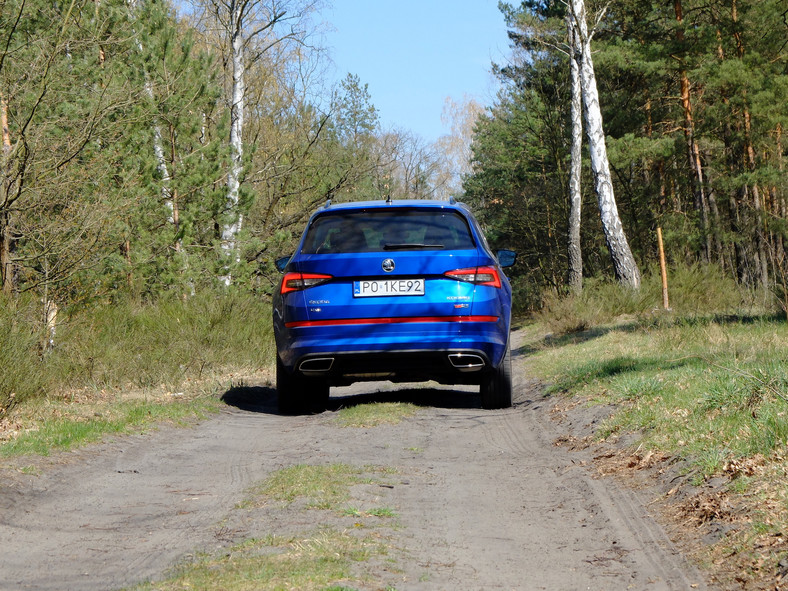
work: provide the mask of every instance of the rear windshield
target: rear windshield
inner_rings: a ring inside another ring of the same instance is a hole
[[[376,210],[345,211],[325,214],[315,218],[308,230],[301,252],[305,254],[324,254],[413,250],[457,250],[474,249],[475,245],[467,222],[464,217],[455,211],[398,209]]]

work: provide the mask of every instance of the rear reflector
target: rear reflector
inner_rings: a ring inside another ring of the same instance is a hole
[[[284,325],[288,328],[351,325],[390,324],[413,323],[431,323],[452,322],[456,323],[477,322],[498,322],[498,316],[490,316],[478,315],[476,316],[447,316],[423,317],[369,318],[336,319],[322,320],[289,322]]]

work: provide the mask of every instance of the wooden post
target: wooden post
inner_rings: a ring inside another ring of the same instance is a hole
[[[663,243],[661,227],[657,227],[657,233],[659,256],[661,275],[663,308],[666,310],[670,310],[669,303],[668,289],[666,269],[666,263]]]
[[[9,163],[8,159],[12,149],[8,121],[7,111],[8,107],[5,95],[0,92],[0,125],[2,129],[2,150],[0,158],[0,182],[2,186],[0,190],[0,244],[0,291],[9,296],[13,289],[13,269],[11,259],[12,242],[11,237],[11,227],[12,221],[9,209],[10,199],[8,195],[10,190],[8,176]]]

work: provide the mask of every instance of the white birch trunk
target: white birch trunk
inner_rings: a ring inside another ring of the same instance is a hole
[[[170,213],[168,220],[170,224],[174,224],[173,209],[173,205],[171,197],[170,188],[171,177],[169,171],[163,146],[163,141],[160,127],[158,123],[154,120],[153,129],[153,145],[154,153],[157,163],[157,168],[162,178],[161,195],[166,207]],[[155,99],[153,85],[147,72],[143,72],[145,81],[144,88],[146,94],[152,105],[155,104]],[[136,12],[139,0],[128,0],[128,4],[132,19],[136,19]],[[141,56],[144,50],[135,29],[133,29],[135,42]]]
[[[225,285],[229,286],[232,281],[230,270],[230,261],[234,256],[237,263],[239,256],[236,246],[237,235],[240,231],[242,223],[242,217],[238,211],[240,181],[242,172],[243,146],[242,139],[244,108],[245,83],[244,76],[244,41],[242,31],[242,18],[240,3],[233,1],[231,5],[231,18],[232,94],[230,140],[231,162],[227,183],[227,201],[226,205],[229,221],[222,227],[221,244],[223,253],[228,260],[226,267],[227,273],[222,279]]]
[[[570,205],[568,243],[568,259],[569,267],[568,280],[570,291],[575,294],[582,291],[583,274],[580,235],[582,198],[581,187],[582,155],[582,95],[580,79],[579,65],[576,59],[576,53],[579,48],[579,38],[574,21],[569,14],[567,20],[567,30],[569,42],[571,85],[571,97],[570,114],[572,126],[570,171],[569,176],[569,197]]]
[[[45,336],[45,340],[43,349],[45,353],[51,352],[55,346],[56,329],[57,325],[58,306],[53,300],[45,299],[44,304]]]
[[[160,126],[154,122],[153,127],[153,143],[154,153],[157,163],[157,168],[161,176],[162,181],[161,190],[161,196],[169,212],[168,223],[175,224],[174,211],[174,206],[172,201],[170,188],[171,178],[164,151],[163,142]],[[154,96],[152,85],[150,81],[146,79],[145,86],[145,90],[153,104]]]
[[[615,199],[606,148],[603,124],[591,52],[590,37],[587,30],[584,0],[571,0],[570,13],[579,34],[580,50],[576,58],[579,66],[585,119],[594,184],[607,245],[613,262],[616,276],[620,282],[634,289],[640,289],[640,273],[630,249],[620,220]]]

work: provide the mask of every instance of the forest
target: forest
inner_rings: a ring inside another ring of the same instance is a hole
[[[191,301],[202,302],[199,315],[225,317],[224,311],[205,312],[206,297],[267,302],[279,277],[272,262],[291,251],[308,215],[326,200],[455,197],[468,203],[482,222],[492,245],[517,249],[520,259],[513,272],[520,312],[538,310],[546,293],[561,295],[581,288],[583,280],[618,276],[602,226],[589,156],[582,152],[576,232],[570,229],[573,142],[571,14],[566,1],[538,0],[498,4],[509,31],[510,56],[490,66],[501,83],[497,99],[489,105],[446,103],[453,132],[432,145],[406,130],[383,129],[366,83],[351,72],[338,84],[328,83],[326,48],[321,46],[320,4],[315,0],[194,0],[176,3],[147,0],[0,0],[0,113],[2,120],[0,247],[0,361],[7,368],[66,355],[58,370],[81,375],[81,382],[119,384],[124,380],[99,371],[99,352],[85,350],[88,332],[70,340],[61,330],[95,325],[102,312]],[[669,265],[704,268],[744,289],[787,300],[785,130],[788,118],[788,3],[784,0],[586,1],[583,23],[592,52],[615,203],[634,259],[646,275],[657,267],[656,229],[662,229]],[[9,405],[25,380],[0,375],[0,408]],[[174,361],[176,367],[206,366],[191,359]],[[30,393],[45,383],[27,380]]]
[[[745,288],[784,295],[786,283],[786,186],[784,130],[788,121],[788,4],[783,0],[674,0],[670,2],[617,0],[586,4],[588,26],[613,186],[622,224],[637,262],[645,269],[657,267],[657,227],[662,229],[669,262],[678,265],[710,265]],[[512,59],[494,67],[503,84],[499,97],[478,120],[473,142],[472,174],[464,178],[464,198],[477,207],[494,237],[515,246],[522,254],[520,271],[527,275],[531,302],[546,288],[561,293],[567,290],[569,266],[568,241],[570,210],[571,99],[570,58],[566,2],[527,0],[519,4],[501,4],[511,40]],[[581,277],[612,276],[613,269],[602,232],[589,166],[582,164]]]
[[[3,178],[0,208],[2,291],[7,295],[31,292],[62,307],[97,299],[112,300],[120,292],[149,299],[169,290],[190,294],[221,282],[270,294],[272,260],[283,253],[309,212],[328,198],[376,198],[386,190],[401,196],[435,195],[446,182],[435,150],[408,133],[382,129],[365,85],[352,73],[332,88],[325,81],[325,60],[316,3],[251,0],[227,3],[220,0],[188,3],[75,0],[64,2],[2,2],[0,76],[3,125]]]

